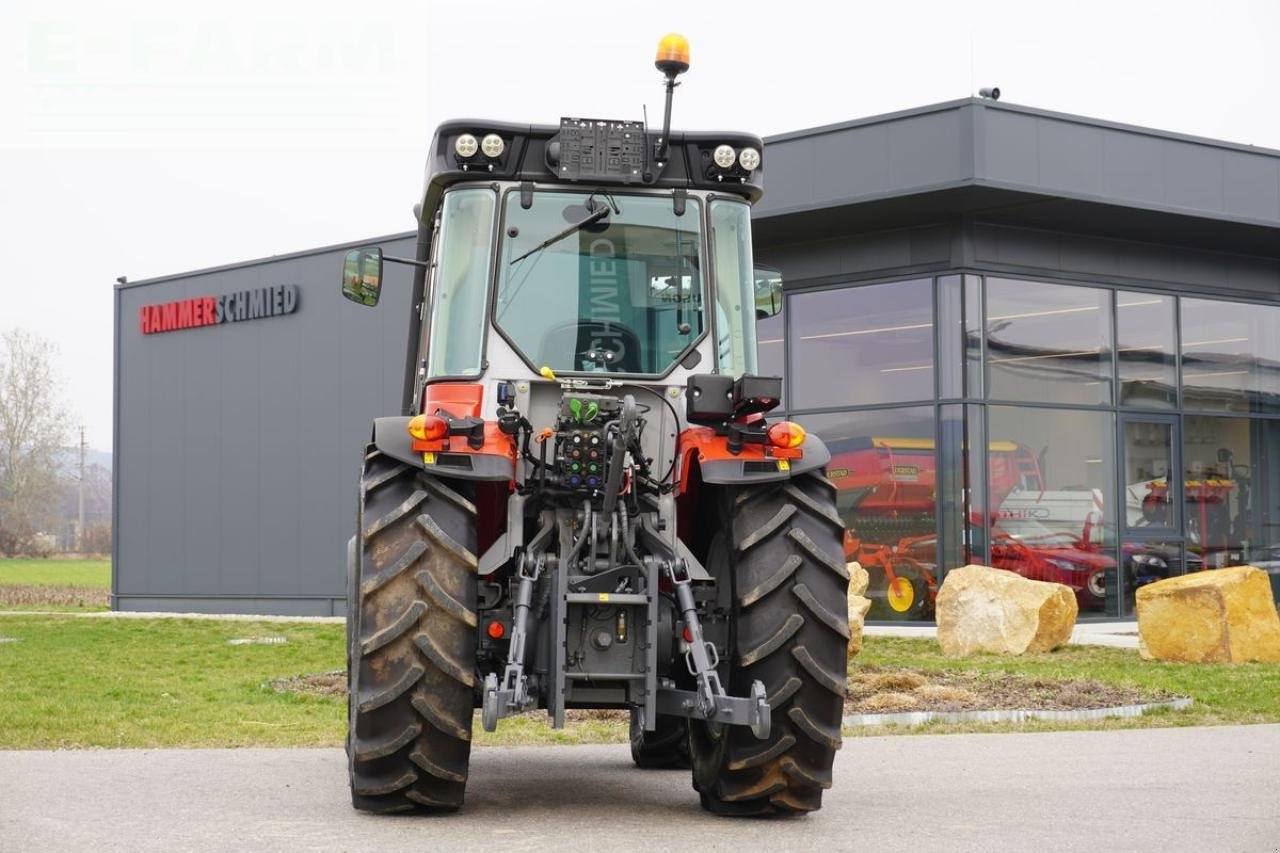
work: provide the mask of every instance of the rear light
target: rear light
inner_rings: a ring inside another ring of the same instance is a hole
[[[767,436],[771,444],[776,447],[788,449],[800,447],[805,442],[806,434],[804,428],[794,422],[782,421],[772,424],[767,431]]]
[[[686,643],[693,643],[693,635],[691,629],[687,626],[683,628],[682,637]]]
[[[434,415],[418,415],[410,418],[406,428],[412,438],[422,441],[431,441],[444,439],[448,433],[448,424],[446,420]]]
[[[489,637],[495,640],[502,639],[505,634],[505,627],[502,622],[494,620],[489,622],[486,629]]]

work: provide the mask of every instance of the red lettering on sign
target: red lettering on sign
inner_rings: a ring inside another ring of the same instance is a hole
[[[174,301],[162,304],[146,305],[139,308],[139,330],[145,335],[218,324],[219,298],[206,296]],[[238,310],[250,292],[246,291],[226,297],[224,321],[230,322],[240,319],[253,319],[259,316],[272,316],[285,310],[284,304],[296,304],[296,297],[292,290],[266,288],[252,293],[258,298],[259,313]]]

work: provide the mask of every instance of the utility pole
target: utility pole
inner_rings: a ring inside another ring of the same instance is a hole
[[[85,429],[81,425],[80,430],[78,508],[78,524],[76,536],[76,550],[79,552],[83,551],[84,541],[85,515],[85,453],[86,449],[85,436]]]

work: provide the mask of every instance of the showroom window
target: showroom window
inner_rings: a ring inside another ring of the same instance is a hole
[[[1181,360],[1185,408],[1203,411],[1280,413],[1280,307],[1184,298],[1182,302],[1182,331]]]
[[[1280,599],[1280,417],[1280,368],[1280,308],[1092,286],[946,273],[936,278],[792,292],[786,296],[787,345],[781,316],[759,322],[762,371],[780,371],[786,346],[788,410],[833,448],[829,474],[838,487],[838,506],[847,527],[846,556],[860,561],[871,577],[872,620],[931,619],[937,590],[949,568],[976,562],[1067,585],[1076,593],[1082,618],[1132,615],[1137,588],[1168,576],[1245,563],[1267,570]]]
[[[797,420],[808,430],[823,437],[833,455],[826,474],[837,487],[837,507],[846,526],[845,550],[847,559],[858,561],[869,574],[868,598],[873,602],[868,619],[932,619],[937,587],[936,480],[935,418],[933,406],[912,407],[798,416]]]
[[[1267,569],[1275,577],[1280,565],[1280,447],[1280,421],[1245,418],[1187,415],[1184,420],[1183,465],[1184,472],[1183,507],[1189,569],[1251,564]]]
[[[791,319],[790,344],[791,353],[790,406],[799,409],[934,400],[933,335],[933,283],[930,278],[905,281],[795,294],[789,299]]]
[[[1175,408],[1177,400],[1175,317],[1175,297],[1147,293],[1116,291],[1117,361],[1120,406],[1165,409]]]
[[[783,376],[785,357],[785,306],[779,312],[771,316],[758,319],[756,325],[757,351],[757,364],[758,374],[762,376]]]
[[[1111,404],[1111,292],[1101,289],[997,278],[987,278],[985,337],[989,394],[992,399],[1091,405]]]
[[[987,511],[975,520],[990,552],[991,566],[1011,570],[1031,579],[1065,584],[1074,591],[1082,614],[1118,614],[1118,600],[1114,506],[1114,464],[1115,416],[1108,412],[1003,406],[991,406],[988,413],[987,484]]]

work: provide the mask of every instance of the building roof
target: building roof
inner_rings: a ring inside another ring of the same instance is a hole
[[[968,98],[864,119],[777,135],[766,139],[766,194],[754,213],[764,239],[801,239],[877,227],[894,227],[959,214],[1029,225],[1195,245],[1272,257],[1280,256],[1280,151],[1190,136],[982,99]]]
[[[1087,233],[1280,258],[1280,150],[1209,139],[978,98],[968,98],[765,137],[765,195],[753,210],[754,232],[763,242],[797,241],[939,221],[959,215],[992,222]],[[380,242],[376,239],[329,246],[123,284],[129,287]],[[379,238],[383,242],[414,236],[407,232]]]

